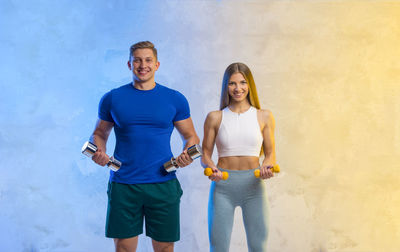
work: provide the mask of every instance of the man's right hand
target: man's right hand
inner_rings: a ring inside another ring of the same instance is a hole
[[[97,164],[101,166],[103,166],[107,165],[110,159],[110,157],[104,152],[100,150],[97,150],[92,157],[92,160]]]
[[[91,137],[90,138],[93,144],[95,144],[98,148],[94,155],[92,156],[92,160],[97,164],[104,166],[110,161],[110,157],[105,153],[107,140],[110,133],[114,125],[114,123],[98,119],[95,129]]]

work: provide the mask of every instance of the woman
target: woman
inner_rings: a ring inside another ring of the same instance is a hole
[[[268,232],[268,204],[265,181],[261,180],[273,177],[272,168],[275,164],[274,129],[274,121],[271,111],[260,109],[259,102],[253,77],[249,68],[244,63],[233,63],[227,67],[223,76],[220,110],[211,112],[207,116],[204,125],[204,137],[202,145],[203,150],[202,163],[203,167],[210,167],[213,171],[209,200],[208,213],[210,251],[221,252],[228,252],[234,216],[234,210],[237,205],[242,208],[243,218],[249,251],[254,252],[266,251],[266,244]],[[211,158],[214,147],[216,143],[218,152],[218,162],[216,166]],[[230,177],[226,180],[222,180],[222,171],[228,172]],[[255,168],[260,168],[260,179],[254,177]],[[260,167],[259,159],[262,152],[265,156]]]

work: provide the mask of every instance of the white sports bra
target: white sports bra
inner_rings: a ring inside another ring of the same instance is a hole
[[[227,107],[222,110],[222,119],[216,138],[216,144],[219,157],[238,156],[259,156],[263,140],[261,131],[257,117],[257,109],[251,106],[247,111],[241,114],[233,112]]]

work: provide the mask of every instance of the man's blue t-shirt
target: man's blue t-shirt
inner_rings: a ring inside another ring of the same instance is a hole
[[[185,97],[179,92],[158,84],[152,90],[138,90],[131,83],[112,90],[104,95],[101,100],[99,106],[99,119],[114,123],[114,130],[116,137],[116,145],[114,153],[114,157],[122,162],[121,168],[116,172],[110,171],[110,181],[127,184],[153,183],[164,182],[176,177],[175,172],[170,173],[166,173],[162,165],[173,156],[170,147],[170,139],[174,126],[174,122],[186,119],[190,117],[190,112],[189,105]]]

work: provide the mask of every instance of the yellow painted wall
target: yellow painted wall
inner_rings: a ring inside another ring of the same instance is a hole
[[[284,172],[271,183],[271,220],[272,226],[270,239],[271,251],[318,251],[318,246],[321,251],[373,251],[377,252],[400,251],[400,3],[342,1],[338,2],[278,2],[268,5],[255,4],[252,13],[260,18],[265,28],[265,45],[256,61],[251,62],[259,88],[262,104],[274,112],[276,119],[277,156]]]

